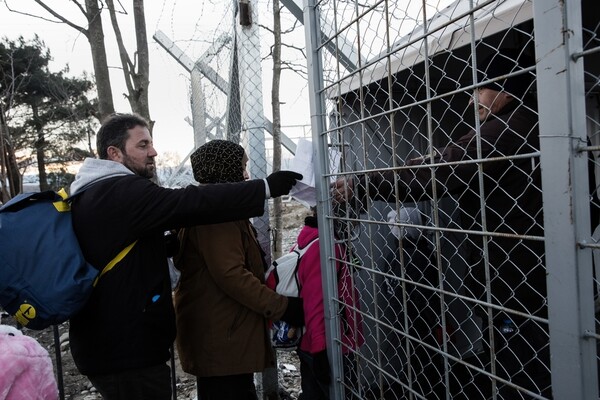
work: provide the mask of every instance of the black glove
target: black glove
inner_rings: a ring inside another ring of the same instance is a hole
[[[313,354],[313,369],[316,379],[321,383],[325,385],[329,385],[331,381],[329,361],[328,362],[327,350],[323,350]]]
[[[266,179],[269,186],[270,194],[273,198],[288,194],[293,186],[295,185],[297,180],[300,180],[304,177],[300,174],[292,171],[278,171],[269,175]]]
[[[281,320],[286,322],[292,326],[297,327],[301,327],[305,325],[304,318],[303,302],[302,298],[298,297],[287,297],[288,301],[288,305],[284,313],[280,319]]]

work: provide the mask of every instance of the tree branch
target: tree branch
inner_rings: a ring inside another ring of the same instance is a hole
[[[130,58],[125,47],[120,29],[118,23],[116,16],[113,0],[106,0],[109,11],[112,26],[115,33],[116,40],[118,45],[119,53],[120,58],[123,69],[124,77],[127,89],[129,94],[133,93],[132,72],[135,67]]]
[[[26,13],[11,9],[5,1],[6,6],[10,11],[29,16],[36,18],[54,23],[64,23],[82,33],[87,37],[89,32],[84,28],[72,22],[56,12],[54,9],[45,4],[42,0],[33,0],[59,21],[55,21],[44,17],[32,14]],[[80,9],[85,15],[85,11]]]

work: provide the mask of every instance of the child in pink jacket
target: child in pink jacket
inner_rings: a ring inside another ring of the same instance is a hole
[[[305,320],[305,331],[297,351],[300,359],[302,393],[298,399],[303,400],[312,400],[329,399],[330,369],[327,354],[326,343],[325,322],[319,241],[315,241],[300,260],[298,271],[298,278],[301,289],[300,296],[303,300]],[[358,293],[352,284],[351,273],[347,264],[341,262],[336,265],[338,281],[338,295],[343,304],[347,304],[353,307],[344,307],[341,311],[341,335],[343,346],[345,379],[351,379],[352,363],[352,354],[351,349],[357,349],[364,341],[361,328],[362,321],[359,314],[355,313],[351,308],[358,307]],[[313,209],[313,215],[305,218],[305,225],[299,234],[297,241],[297,247],[303,248],[318,237],[318,231],[316,209]],[[346,248],[341,244],[336,244],[336,259],[346,259]]]
[[[24,335],[14,327],[6,325],[0,325],[0,399],[7,400],[56,400],[59,396],[51,359],[48,353],[34,338]]]

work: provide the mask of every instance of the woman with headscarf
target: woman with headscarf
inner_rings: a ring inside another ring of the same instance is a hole
[[[252,373],[262,371],[267,367],[273,367],[275,359],[270,344],[267,321],[280,319],[297,326],[303,325],[302,301],[298,298],[288,298],[278,294],[264,286],[265,261],[253,228],[248,220],[240,220],[226,223],[198,226],[183,230],[179,233],[180,250],[175,259],[175,265],[181,272],[180,282],[175,292],[175,305],[178,334],[176,342],[183,371],[198,376],[198,397],[203,400],[219,399],[234,400],[257,399]],[[200,147],[190,156],[194,177],[200,184],[221,184],[249,179],[246,170],[248,158],[240,145],[224,140],[213,140]]]

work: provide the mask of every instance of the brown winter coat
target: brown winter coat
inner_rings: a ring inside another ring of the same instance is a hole
[[[175,294],[175,304],[178,335],[176,342],[183,370],[191,374],[202,377],[230,375],[264,371],[265,367],[274,366],[274,357],[269,343],[267,320],[280,318],[287,307],[287,299],[263,286],[265,270],[258,243],[248,220],[227,223],[192,227],[180,233],[181,250],[174,263],[181,272],[181,279]]]

